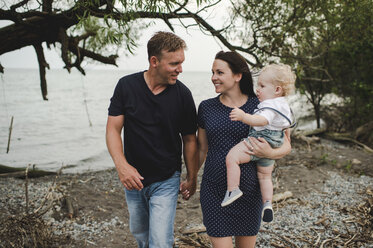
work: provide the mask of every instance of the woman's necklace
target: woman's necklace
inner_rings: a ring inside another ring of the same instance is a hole
[[[220,100],[222,104],[232,108],[236,107],[240,107],[242,106],[247,102],[248,96],[244,94],[243,94],[239,96],[234,98],[223,95],[220,96]]]

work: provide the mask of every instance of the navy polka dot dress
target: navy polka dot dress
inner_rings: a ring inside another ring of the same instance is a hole
[[[198,121],[199,127],[205,129],[208,141],[208,151],[205,163],[201,186],[200,196],[203,218],[203,222],[206,227],[208,235],[214,237],[241,236],[254,236],[258,233],[261,221],[261,215],[262,203],[260,190],[255,162],[251,162],[240,166],[241,170],[240,187],[244,194],[237,200],[231,204],[225,207],[221,207],[221,203],[227,189],[225,158],[230,149],[248,135],[249,130],[249,126],[238,121],[232,121],[228,118],[232,108],[226,106],[221,103],[218,96],[204,101],[199,105],[198,114]],[[247,113],[252,113],[259,102],[256,97],[249,97],[247,102],[240,108]]]

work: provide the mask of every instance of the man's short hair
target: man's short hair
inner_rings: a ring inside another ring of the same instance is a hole
[[[186,49],[186,45],[185,41],[173,33],[169,32],[165,32],[159,31],[154,34],[152,38],[148,41],[147,47],[148,53],[148,59],[149,61],[152,56],[156,56],[159,59],[161,59],[162,53],[162,51],[171,52],[178,51],[176,50],[182,49]]]

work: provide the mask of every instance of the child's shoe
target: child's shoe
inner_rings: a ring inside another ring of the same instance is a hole
[[[224,198],[223,202],[221,204],[222,207],[226,206],[232,203],[236,200],[243,195],[242,191],[238,188],[231,191],[227,191]]]
[[[262,219],[265,222],[271,222],[273,219],[273,211],[272,206],[270,201],[267,201],[263,204]]]

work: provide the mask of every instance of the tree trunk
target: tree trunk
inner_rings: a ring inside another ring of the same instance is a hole
[[[321,118],[320,109],[320,105],[315,103],[312,103],[315,115],[317,125],[317,129],[319,129],[321,126],[320,122]]]

